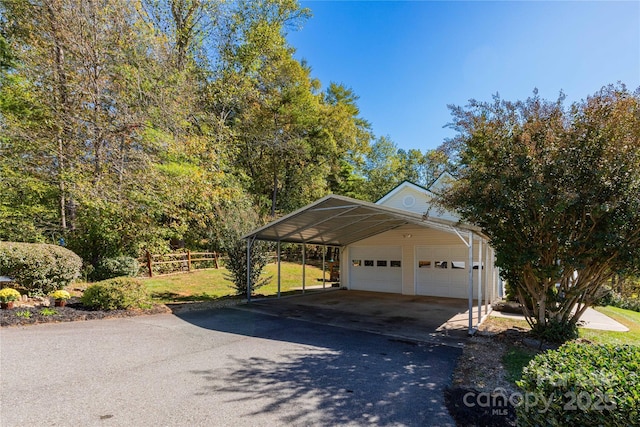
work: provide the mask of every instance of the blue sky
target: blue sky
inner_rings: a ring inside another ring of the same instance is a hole
[[[488,2],[432,1],[301,1],[302,6],[310,8],[313,15],[300,30],[289,32],[288,41],[296,50],[295,58],[306,60],[312,69],[312,76],[319,79],[324,87],[333,81],[352,88],[360,98],[358,102],[362,117],[370,121],[376,136],[388,136],[403,149],[417,148],[423,151],[437,147],[446,138],[454,135],[452,130],[443,128],[451,119],[447,104],[465,105],[469,99],[488,100],[497,92],[506,100],[525,99],[537,87],[542,97],[555,100],[562,89],[570,102],[585,98],[604,85],[622,80],[631,90],[640,86],[640,1],[613,2],[551,1],[524,2],[510,1]]]

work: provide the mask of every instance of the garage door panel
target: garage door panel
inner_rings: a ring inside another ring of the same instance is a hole
[[[457,298],[468,298],[468,251],[467,247],[449,246],[416,246],[416,294],[422,295]]]
[[[362,290],[380,292],[402,293],[402,267],[392,267],[392,261],[396,261],[395,265],[402,260],[402,248],[399,246],[363,246],[363,247],[350,247],[350,288],[356,290]]]

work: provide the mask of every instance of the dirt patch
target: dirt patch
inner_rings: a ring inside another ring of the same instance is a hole
[[[452,384],[445,392],[445,401],[450,413],[459,427],[476,426],[516,426],[515,408],[510,402],[510,398],[520,391],[517,386],[506,379],[507,373],[502,363],[503,356],[511,347],[527,347],[525,342],[528,338],[527,330],[503,322],[499,323],[487,321],[480,329],[477,335],[468,339],[455,369]]]

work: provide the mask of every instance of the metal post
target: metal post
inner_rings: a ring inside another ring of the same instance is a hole
[[[325,261],[326,257],[326,246],[323,246],[323,250],[322,267],[322,279],[323,289],[325,289],[325,275],[326,265]]]
[[[306,244],[303,243],[302,250],[302,289],[303,295],[305,292],[305,276],[306,256]]]
[[[281,243],[279,240],[277,243],[277,273],[278,277],[277,288],[277,298],[280,298],[281,294]]]
[[[491,251],[492,273],[492,285],[493,289],[492,294],[492,302],[497,300],[499,298],[498,293],[498,284],[497,269],[495,265],[495,252],[493,248]]]
[[[468,267],[469,271],[468,284],[468,309],[469,313],[468,324],[468,331],[470,335],[472,333],[473,325],[473,233],[470,231],[468,234],[469,243],[468,252],[469,250],[468,258],[469,256],[468,262],[469,260]]]
[[[482,238],[479,239],[478,270],[478,326],[481,322],[482,316],[482,253],[483,249],[482,242]]]
[[[489,263],[490,249],[487,243],[487,246],[485,256],[485,312],[485,316],[488,312],[489,303],[490,299],[490,287],[489,282],[490,274]]]
[[[247,296],[247,302],[251,302],[251,289],[252,285],[251,280],[251,249],[252,241],[249,237],[247,240]]]

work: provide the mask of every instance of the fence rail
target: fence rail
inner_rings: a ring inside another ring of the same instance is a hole
[[[221,258],[219,253],[215,252],[192,252],[187,250],[186,252],[182,252],[163,254],[152,254],[147,251],[142,263],[146,264],[149,277],[160,276],[177,273],[183,273],[205,268],[195,268],[203,263],[207,262],[214,265],[214,268],[219,269],[220,267],[219,262]],[[173,264],[176,268],[163,268],[164,271],[154,273],[154,266],[172,266]]]

